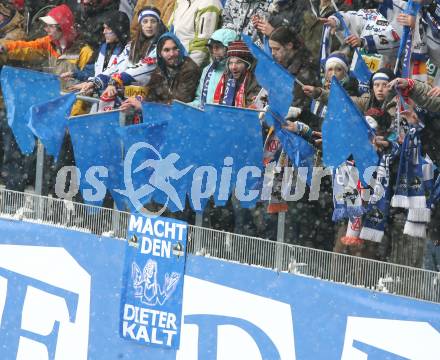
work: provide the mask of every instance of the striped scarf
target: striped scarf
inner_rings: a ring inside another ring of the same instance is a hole
[[[231,75],[227,73],[223,74],[216,88],[214,95],[214,103],[224,105],[239,107],[243,108],[246,107],[245,94],[245,90],[250,75],[249,71],[246,71],[243,81],[239,84],[237,90],[237,82]]]

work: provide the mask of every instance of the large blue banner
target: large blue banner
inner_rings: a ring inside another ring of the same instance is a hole
[[[185,255],[187,231],[187,223],[167,218],[138,216],[132,215],[129,222],[128,237],[124,269],[124,286],[121,303],[121,317],[120,334],[122,338],[145,344],[173,349],[179,349],[182,307],[182,300],[185,265]]]
[[[61,87],[59,78],[56,75],[29,70],[4,66],[1,71],[1,86],[4,98],[7,114],[8,123],[13,133],[17,143],[22,153],[27,155],[33,152],[35,145],[35,139],[31,129],[27,126],[29,117],[29,110],[31,106],[47,102],[60,96]]]
[[[125,245],[124,241],[42,225],[0,219],[0,359],[151,359],[172,360],[201,359],[308,359],[319,360],[412,359],[437,360],[440,340],[440,305],[296,275],[289,274],[197,256],[187,256],[183,296],[182,331],[179,351],[140,345],[132,341],[126,341],[119,337],[119,321]],[[433,277],[433,283],[422,282],[417,291],[440,291]],[[340,271],[335,260],[335,271]]]

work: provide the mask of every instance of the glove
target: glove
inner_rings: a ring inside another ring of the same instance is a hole
[[[301,115],[302,109],[297,107],[290,107],[287,114],[285,118],[286,120],[289,119],[295,119],[299,117]]]

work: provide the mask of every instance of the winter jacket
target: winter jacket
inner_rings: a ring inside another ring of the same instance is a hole
[[[295,32],[299,32],[302,26],[303,20],[303,15],[306,10],[309,6],[309,2],[302,0],[274,0],[269,7],[269,15],[268,20],[271,25],[275,28],[281,26],[285,26],[289,27],[295,31]]]
[[[93,81],[98,90],[104,90],[110,82],[115,82],[120,86],[125,86],[134,85],[145,86],[150,81],[150,77],[156,66],[156,45],[159,38],[167,29],[161,20],[159,26],[158,33],[151,39],[144,56],[135,65],[130,59],[130,54],[132,43],[128,43],[119,55],[106,70],[89,81]]]
[[[8,60],[15,60],[29,62],[39,62],[47,60],[50,72],[58,75],[65,72],[72,72],[78,69],[82,70],[91,60],[93,55],[93,51],[91,47],[78,41],[76,33],[74,29],[74,19],[71,10],[65,5],[61,5],[49,11],[48,15],[54,18],[60,25],[64,40],[67,48],[63,49],[58,42],[53,40],[48,36],[43,37],[32,41],[5,41],[4,46],[7,52]],[[72,84],[71,81],[62,81],[62,88],[66,89]]]
[[[353,102],[359,109],[362,113],[366,113],[372,106],[372,99],[370,93],[365,93],[360,96],[350,96]],[[392,100],[386,102],[385,109],[393,118],[396,113],[396,103],[393,98]],[[330,90],[322,89],[322,91],[320,95],[317,100],[327,105],[329,100]]]
[[[138,0],[134,10],[134,14],[133,19],[131,25],[131,38],[133,39],[137,31],[138,25],[138,15],[141,9],[147,6],[154,6],[159,10],[161,14],[161,18],[164,24],[168,24],[170,18],[172,14],[174,9],[174,5],[175,1],[173,0]]]
[[[427,96],[428,92],[431,90],[431,86],[426,83],[419,81],[415,81],[413,87],[409,93],[410,98],[413,99],[416,104],[422,108],[427,110],[431,112],[440,112],[440,97],[431,97]]]
[[[45,37],[32,41],[8,41],[4,44],[7,51],[8,59],[29,62],[38,62],[44,60],[48,60],[51,72],[58,75],[64,72],[74,71],[78,68],[83,69],[89,61],[94,51],[88,46],[83,46],[80,44],[74,44],[73,46],[61,53],[60,49],[56,48],[52,42],[49,36]]]
[[[293,75],[304,84],[309,85],[318,86],[320,85],[319,78],[319,67],[311,61],[313,60],[308,50],[304,48],[296,51],[292,58],[288,61],[287,71]],[[301,108],[301,116],[296,120],[298,120],[314,128],[318,127],[318,118],[310,112],[311,99],[306,96],[302,90],[301,86],[295,82],[293,91],[294,95],[294,100],[291,106]]]
[[[411,76],[415,79],[425,81],[427,80],[427,72],[425,64],[428,58],[428,55],[436,66],[440,66],[440,39],[434,36],[432,29],[426,21],[427,11],[424,9],[417,13],[415,26],[412,38],[411,61]],[[397,16],[407,10],[407,1],[399,0],[393,0],[391,9],[389,6],[381,6],[382,12],[387,14],[387,17],[392,26],[401,37],[403,32],[403,27],[397,21]]]
[[[14,15],[10,21],[2,27],[0,29],[0,40],[18,40],[23,39],[27,36],[24,31],[24,23],[25,19],[17,10]]]
[[[263,43],[263,37],[258,34],[252,23],[251,18],[255,15],[262,17],[267,16],[269,6],[271,1],[241,0],[227,0],[222,15],[223,25],[221,27],[234,30],[239,34],[243,33],[250,36],[254,42],[261,47]]]
[[[120,55],[111,63],[109,67],[90,81],[93,81],[98,90],[104,90],[109,84],[111,80],[115,81],[119,86],[137,85],[146,86],[149,82],[152,74],[156,68],[156,44],[153,44],[143,58],[138,63],[134,64],[129,60],[129,56],[131,47],[131,43],[128,43]]]
[[[422,149],[424,153],[427,153],[437,166],[440,164],[440,123],[439,119],[440,115],[440,97],[433,97],[427,96],[428,92],[432,89],[431,86],[424,82],[418,81],[414,81],[408,93],[409,97],[415,102],[418,107],[423,109],[419,114],[419,118],[421,118],[425,126],[421,133],[421,139]]]
[[[188,54],[198,66],[204,66],[208,61],[209,53],[206,45],[213,32],[219,27],[221,13],[223,8],[222,4],[220,0],[176,0],[176,5],[169,23],[169,28],[180,40],[188,52]]]
[[[117,64],[118,57],[122,52],[123,50],[120,45],[114,43],[114,46],[109,46],[113,44],[103,43],[100,48],[99,53],[94,65],[94,72],[93,77],[103,73],[109,68]]]
[[[310,52],[311,56],[313,56],[313,62],[317,64],[319,63],[320,55],[320,48],[323,29],[322,23],[316,17],[311,9],[310,4],[308,4],[309,6],[303,14],[303,20],[300,33],[305,45]],[[326,18],[335,13],[335,11],[331,3],[323,7],[320,6],[320,0],[314,2],[314,8],[317,13],[318,17]],[[330,53],[337,50],[340,41],[333,41]],[[343,11],[348,8],[343,5],[340,5],[340,10]]]
[[[215,65],[215,67],[212,72],[209,81],[207,89],[206,99],[206,103],[213,103],[215,89],[221,78],[225,70],[226,66],[226,60]],[[211,40],[220,41],[226,48],[230,42],[236,40],[237,35],[235,31],[228,29],[220,29],[215,31],[211,37]],[[212,62],[204,68],[201,75],[198,87],[196,93],[194,101],[190,105],[197,107],[203,107],[204,104],[201,103],[202,99],[202,94],[206,77],[210,68],[214,65]]]
[[[198,66],[190,57],[186,55],[186,51],[183,45],[175,35],[171,33],[166,33],[158,40],[158,48],[162,45],[165,40],[172,39],[176,44],[180,52],[180,64],[174,74],[170,74],[169,70],[166,66],[164,59],[158,53],[157,62],[157,66],[151,75],[151,79],[148,85],[148,94],[145,100],[151,102],[170,103],[175,99],[187,103],[193,101],[200,76],[200,70]]]
[[[356,35],[365,41],[364,51],[368,54],[374,54],[378,53],[384,56],[383,62],[377,66],[382,67],[394,65],[398,49],[400,45],[400,37],[396,31],[382,14],[378,11],[374,9],[362,9],[357,11],[340,12],[351,33]],[[342,25],[336,16],[331,15],[330,18],[336,21],[338,33],[341,39],[345,38]]]
[[[261,91],[261,87],[258,83],[255,75],[253,72],[249,72],[249,77],[246,81],[244,91],[243,107],[248,107],[253,104],[256,98]],[[224,92],[220,94],[218,100],[214,100],[214,103],[222,104],[224,97]],[[234,102],[233,106],[239,107],[241,105],[237,105],[237,92],[234,95]],[[220,90],[220,84],[217,84],[216,92]],[[241,84],[239,83],[236,87],[237,91],[238,90]],[[226,78],[228,76],[225,72],[225,81],[227,81]]]
[[[428,50],[428,54],[431,61],[438,67],[440,67],[440,4],[439,2],[427,9],[424,9],[423,15],[426,25],[426,41]],[[440,80],[437,76],[437,81],[436,85],[440,85]],[[436,24],[433,23],[435,20]]]
[[[322,122],[326,114],[327,110],[328,99],[329,91],[321,88],[321,92],[320,96],[312,101],[311,107],[311,111],[320,118],[319,124],[318,128],[321,128]],[[347,94],[353,98],[359,98],[359,82],[355,77],[349,76],[345,81],[341,81],[341,85],[342,85]]]

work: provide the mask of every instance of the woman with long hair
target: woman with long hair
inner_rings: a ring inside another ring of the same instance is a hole
[[[75,79],[83,82],[75,85],[70,88],[72,90],[81,90],[85,92],[93,89],[93,82],[87,82],[87,81],[111,68],[117,61],[118,56],[122,53],[129,39],[129,30],[130,24],[128,16],[124,13],[119,11],[113,11],[105,20],[102,29],[102,33],[104,37],[105,41],[101,43],[94,56],[95,62],[85,67],[84,70],[78,70],[61,74],[60,77],[64,79]]]
[[[166,32],[166,28],[160,18],[160,12],[157,8],[150,6],[146,6],[139,12],[138,19],[140,25],[134,39],[128,43],[122,52],[110,67],[102,73],[89,80],[89,83],[80,90],[85,91],[93,88],[99,91],[103,91],[103,97],[110,98],[114,98],[118,92],[127,86],[134,85],[144,86],[148,84],[151,74],[156,67],[156,47],[157,41],[162,34]]]

